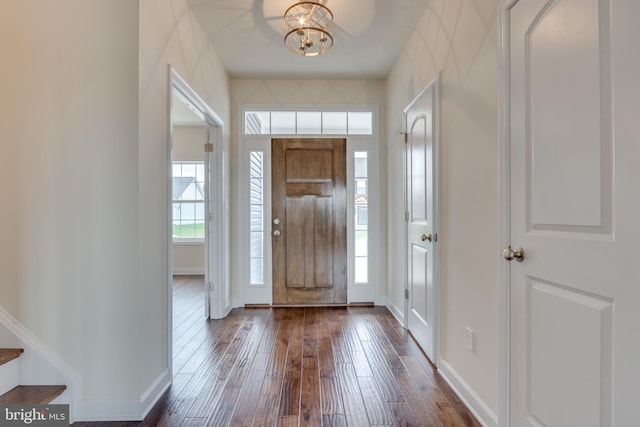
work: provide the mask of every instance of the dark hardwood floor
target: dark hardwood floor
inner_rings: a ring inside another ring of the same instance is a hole
[[[278,308],[234,309],[226,319],[211,321],[204,320],[202,277],[175,276],[174,281],[174,382],[143,422],[75,423],[77,427],[90,426],[321,426],[481,426],[429,363],[422,352],[386,308]]]

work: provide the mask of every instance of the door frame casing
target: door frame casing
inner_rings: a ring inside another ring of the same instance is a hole
[[[433,274],[434,288],[434,329],[432,346],[433,350],[433,358],[432,362],[435,366],[439,366],[440,335],[440,290],[441,286],[440,281],[440,228],[441,209],[440,196],[440,94],[440,72],[437,72],[436,76],[419,92],[403,111],[404,146],[403,155],[403,187],[405,212],[404,231],[404,292],[407,297],[409,290],[409,259],[410,255],[408,251],[409,241],[408,230],[409,226],[408,167],[408,143],[406,138],[408,134],[407,111],[428,91],[433,89],[433,162],[433,223],[433,233],[437,238],[433,245],[433,263],[434,270]],[[404,304],[405,329],[409,330],[409,299],[405,297]]]
[[[240,213],[236,231],[239,242],[238,246],[239,255],[235,266],[241,283],[233,302],[233,307],[240,307],[246,304],[272,305],[272,260],[271,235],[272,229],[271,204],[271,138],[347,138],[347,231],[349,235],[347,241],[348,266],[347,271],[347,303],[356,302],[372,302],[377,305],[384,304],[385,297],[380,294],[386,282],[384,272],[380,262],[382,256],[383,238],[381,208],[382,187],[379,174],[380,168],[380,129],[379,106],[374,104],[332,105],[319,104],[315,105],[298,104],[286,105],[260,104],[239,104],[237,110],[238,124],[235,128],[238,144],[238,193],[237,206]],[[365,111],[373,113],[373,135],[317,134],[272,134],[244,135],[244,114],[248,111],[317,111],[356,112]],[[352,263],[354,252],[352,216],[355,214],[350,199],[354,191],[352,159],[356,151],[365,151],[369,152],[368,169],[370,184],[375,190],[369,194],[369,220],[372,240],[369,244],[369,280],[367,284],[354,283]],[[248,192],[249,185],[248,168],[248,154],[252,151],[260,151],[264,153],[264,177],[265,181],[264,208],[264,232],[267,243],[264,248],[265,276],[261,290],[249,288],[250,276],[247,260],[249,256],[248,243],[249,239]],[[247,293],[262,292],[260,302],[248,301]],[[364,297],[373,294],[371,298]]]
[[[499,198],[500,204],[499,215],[498,240],[501,247],[508,247],[510,240],[510,231],[511,225],[510,216],[511,192],[510,178],[511,174],[510,165],[510,142],[509,133],[510,111],[510,49],[509,36],[510,10],[519,0],[502,0],[498,7],[499,87],[498,110],[499,130]],[[510,264],[497,257],[499,276],[499,387],[498,425],[506,427],[510,426],[510,367],[511,363],[510,350]]]
[[[502,0],[498,6],[498,51],[499,81],[498,114],[499,162],[499,215],[498,240],[500,247],[505,248],[510,245],[511,237],[511,168],[510,159],[511,155],[510,142],[510,110],[511,106],[510,97],[510,35],[509,29],[510,21],[510,10],[520,0]],[[496,256],[499,275],[499,314],[499,348],[498,395],[499,399],[498,416],[498,426],[508,427],[510,423],[510,370],[511,366],[510,339],[511,326],[510,321],[510,263],[504,261],[501,256]]]
[[[168,64],[168,141],[167,145],[168,153],[168,173],[171,178],[173,157],[173,116],[172,107],[174,96],[178,96],[189,102],[190,106],[196,109],[195,113],[201,116],[209,129],[209,142],[214,144],[213,152],[205,153],[205,165],[209,165],[214,174],[207,173],[208,178],[205,201],[205,235],[205,275],[210,283],[215,283],[215,286],[209,286],[205,302],[207,311],[210,318],[223,318],[230,309],[225,302],[225,293],[228,286],[227,280],[228,246],[228,235],[225,229],[226,214],[223,201],[226,179],[223,164],[223,121],[189,85],[172,66]],[[172,210],[171,197],[169,197],[168,210],[168,271],[169,337],[172,337],[172,294],[173,290],[172,277]],[[168,195],[172,194],[172,179],[167,179]],[[169,359],[171,361],[172,347],[172,339],[169,339]],[[211,232],[223,237],[219,239],[210,239]],[[211,193],[215,197],[208,197]]]

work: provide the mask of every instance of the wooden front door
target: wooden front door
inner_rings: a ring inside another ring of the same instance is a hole
[[[346,201],[346,139],[272,139],[272,198],[273,296],[273,304],[346,304],[347,278]]]

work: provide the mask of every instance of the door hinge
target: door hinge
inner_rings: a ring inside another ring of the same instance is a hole
[[[408,301],[409,297],[409,289],[407,289],[409,288],[405,289],[405,299],[407,299]]]
[[[214,151],[214,144],[212,143],[205,143],[204,145],[204,149],[206,153],[209,153]]]
[[[210,213],[208,214],[207,215],[207,220],[209,221],[213,221],[215,217],[214,218],[214,214]]]
[[[404,139],[404,143],[407,144],[408,142],[408,133],[406,132],[400,132]]]
[[[409,212],[407,211],[405,211],[405,222],[409,222]]]
[[[209,292],[214,291],[215,291],[215,286],[213,282],[208,282],[207,287]]]

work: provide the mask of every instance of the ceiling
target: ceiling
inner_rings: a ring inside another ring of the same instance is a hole
[[[190,7],[228,73],[233,78],[386,78],[429,0],[318,0],[333,12],[335,23],[334,47],[325,54],[315,57],[303,57],[290,52],[283,43],[283,12],[296,1],[288,0],[187,0]]]

